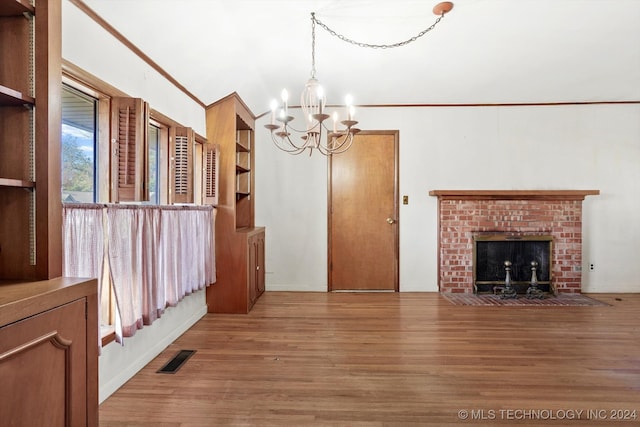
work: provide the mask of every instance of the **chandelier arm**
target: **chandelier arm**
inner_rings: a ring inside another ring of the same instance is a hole
[[[312,21],[324,29],[332,35],[345,42],[355,45],[359,47],[377,49],[384,49],[401,47],[416,41],[434,28],[442,19],[445,15],[444,11],[435,21],[433,24],[420,32],[415,36],[403,41],[390,44],[372,44],[356,41],[336,32],[321,21],[315,17],[315,13],[312,13]],[[315,37],[315,31],[314,33],[314,39]]]
[[[335,138],[339,141],[340,138],[342,138],[342,142],[339,142],[338,145],[332,148],[328,148],[328,143],[326,149],[333,154],[338,154],[347,151],[350,147],[353,141],[353,137],[351,133],[346,133],[348,134],[341,135]],[[346,148],[345,146],[346,143]]]
[[[293,151],[299,150],[303,150],[307,148],[309,144],[308,141],[304,141],[302,145],[299,146],[292,141],[288,132],[286,132],[286,127],[285,130],[285,134],[281,139],[282,142],[286,137],[286,140],[290,146],[294,147]],[[283,151],[287,151],[286,149]]]
[[[307,131],[308,130],[303,130],[297,129],[290,125],[287,125],[285,128],[285,132],[288,128],[289,129],[295,132],[302,133],[306,133]],[[315,127],[315,124],[314,125]]]
[[[291,142],[288,136],[287,138],[293,147],[296,147],[293,149],[289,149],[281,145],[277,138],[274,134],[271,134],[271,138],[275,146],[280,150],[288,153],[293,155],[297,155],[302,153],[307,148],[306,146],[300,147],[298,147],[291,143]]]
[[[353,134],[348,134],[350,135],[346,136],[345,140],[337,149],[332,152],[334,154],[339,154],[345,152],[350,148],[352,144],[354,139]],[[346,146],[344,146],[345,144],[346,142]]]

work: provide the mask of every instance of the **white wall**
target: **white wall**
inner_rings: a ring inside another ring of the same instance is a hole
[[[62,58],[67,60],[131,96],[143,98],[154,109],[185,126],[191,127],[203,136],[206,132],[204,108],[182,92],[155,71],[68,1],[63,0],[62,21]],[[201,291],[185,298],[177,307],[167,309],[162,317],[151,325],[139,330],[134,337],[125,340],[123,347],[113,342],[105,346],[99,359],[99,394],[101,402],[122,385],[206,313],[205,291]]]
[[[367,130],[400,130],[400,196],[408,194],[410,203],[400,206],[400,291],[437,291],[437,199],[428,195],[431,189],[599,189],[601,196],[588,196],[583,204],[583,292],[637,292],[640,267],[637,257],[640,247],[640,223],[637,219],[640,208],[640,105],[584,105],[576,106],[360,108],[357,113],[360,127]],[[321,156],[291,156],[274,148],[264,127],[266,117],[256,123],[256,224],[267,226],[266,254],[267,290],[327,291],[327,160]],[[587,269],[590,262],[595,265],[594,272]]]
[[[192,127],[198,134],[206,135],[204,108],[177,88],[122,44],[75,6],[67,0],[62,0],[62,57],[95,76],[133,97],[143,98],[155,110],[185,126]]]

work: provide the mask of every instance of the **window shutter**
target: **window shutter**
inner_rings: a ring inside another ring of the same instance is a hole
[[[191,128],[177,127],[171,127],[170,150],[170,184],[171,188],[170,195],[170,203],[193,203],[193,153],[195,145],[195,136],[194,132]]]
[[[148,104],[139,98],[116,97],[111,99],[111,135],[112,157],[112,201],[116,202],[148,200],[148,195],[146,169],[146,148],[147,140],[146,136],[149,116]]]
[[[218,203],[218,189],[219,167],[219,148],[218,144],[203,144],[203,172],[202,177],[203,199],[202,204],[217,205]]]

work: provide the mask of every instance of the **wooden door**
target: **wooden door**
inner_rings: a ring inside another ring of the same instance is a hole
[[[357,134],[352,146],[347,152],[329,157],[329,291],[348,290],[398,290],[398,259],[399,255],[398,222],[398,131],[370,131]]]

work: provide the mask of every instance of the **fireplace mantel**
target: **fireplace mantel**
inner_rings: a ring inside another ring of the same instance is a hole
[[[600,190],[430,190],[429,196],[436,196],[440,199],[453,200],[582,200],[589,195],[600,195]]]

